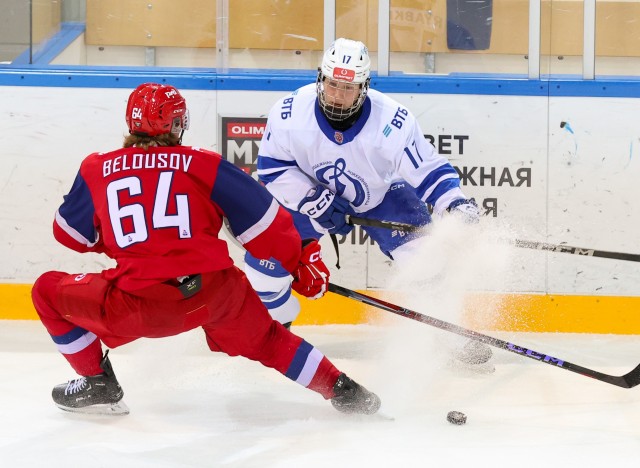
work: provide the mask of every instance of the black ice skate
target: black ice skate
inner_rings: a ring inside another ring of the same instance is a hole
[[[125,415],[129,413],[129,407],[122,401],[123,391],[116,378],[109,360],[107,350],[100,364],[104,373],[95,376],[83,377],[53,387],[52,397],[56,405],[61,409],[66,411],[89,414]]]
[[[461,348],[455,351],[453,357],[453,367],[464,368],[471,371],[479,373],[491,373],[495,371],[495,367],[493,363],[489,362],[493,354],[491,348],[485,344],[474,340],[470,340]]]
[[[335,395],[331,400],[332,405],[339,411],[346,413],[371,415],[377,412],[381,405],[381,401],[377,395],[369,391],[342,373],[339,377],[333,388]]]

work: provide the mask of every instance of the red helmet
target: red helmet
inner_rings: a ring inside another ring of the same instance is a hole
[[[169,133],[181,136],[182,132],[188,129],[188,113],[185,100],[174,86],[151,83],[144,83],[137,87],[131,94],[128,101],[126,113],[126,121],[131,134],[151,137]]]

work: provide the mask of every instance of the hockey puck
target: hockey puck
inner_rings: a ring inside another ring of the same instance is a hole
[[[466,415],[464,413],[456,411],[450,411],[447,415],[447,420],[451,423],[457,425],[463,425],[466,423],[467,419]]]

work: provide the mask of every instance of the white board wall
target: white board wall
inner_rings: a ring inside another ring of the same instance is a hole
[[[463,173],[464,192],[495,209],[487,222],[505,223],[527,238],[606,250],[640,252],[640,161],[640,127],[637,122],[640,100],[623,98],[590,98],[406,94],[390,94],[415,113],[425,133],[434,139],[435,144]],[[1,87],[0,133],[0,259],[0,283],[30,283],[46,270],[93,271],[111,264],[102,256],[76,254],[57,245],[50,232],[53,214],[70,187],[81,159],[93,151],[107,151],[119,147],[127,130],[123,116],[129,89]],[[639,296],[638,264],[533,251],[522,252],[505,288],[511,292]],[[185,90],[192,121],[184,143],[220,151],[219,116],[264,117],[281,92]],[[333,272],[335,281],[350,288],[384,288],[391,263],[373,246],[360,244],[356,230],[353,243],[349,239],[340,246],[341,269]],[[326,238],[323,243],[328,263],[334,262],[331,243]],[[241,260],[241,251],[234,249],[234,259]]]

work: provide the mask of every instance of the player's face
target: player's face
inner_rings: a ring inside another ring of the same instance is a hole
[[[333,80],[325,77],[323,81],[325,100],[327,104],[335,108],[348,109],[355,103],[359,96],[361,84]]]

